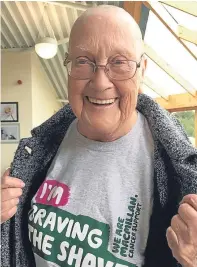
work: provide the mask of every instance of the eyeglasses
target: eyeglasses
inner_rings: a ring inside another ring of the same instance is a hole
[[[93,62],[86,58],[82,57],[78,58],[74,60],[73,61],[68,59],[68,53],[66,53],[65,56],[64,65],[67,69],[68,75],[76,79],[80,80],[84,80],[91,79],[93,75],[99,67],[100,68],[104,68],[104,71],[106,75],[110,78],[114,80],[120,80],[118,81],[130,79],[134,77],[138,68],[140,68],[141,60],[143,56],[142,54],[139,64],[135,61],[131,60],[124,60],[116,58],[114,59],[110,62],[105,65],[97,65]]]

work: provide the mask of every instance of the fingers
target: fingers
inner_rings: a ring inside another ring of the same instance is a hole
[[[10,167],[8,167],[5,171],[3,175],[4,176],[9,176],[10,174]]]
[[[197,195],[191,194],[186,196],[185,196],[181,202],[178,210],[178,214],[173,217],[171,221],[171,226],[167,230],[166,235],[169,247],[171,248],[173,255],[182,266],[193,266],[194,260],[196,263],[197,240],[196,242],[197,232]]]
[[[168,245],[168,246],[172,249],[178,246],[179,242],[178,244],[178,239],[175,233],[172,228],[173,227],[168,227],[166,234]]]
[[[23,183],[21,179],[16,178],[5,175],[3,175],[2,180],[2,186],[1,184],[2,189],[7,188],[23,188],[25,184]]]
[[[1,192],[1,202],[3,203],[5,201],[20,197],[22,194],[22,189],[20,188],[6,188],[8,189],[3,189]]]
[[[172,229],[175,233],[177,237],[179,243],[185,243],[185,242],[189,243],[190,241],[189,230],[187,226],[180,216],[179,214],[178,214],[174,216],[171,221],[171,227]]]
[[[3,175],[1,181],[1,223],[4,222],[8,220],[16,213],[17,209],[17,205],[19,202],[19,198],[22,194],[22,188],[26,185],[21,181],[23,180],[14,177],[10,177],[10,168],[8,168]]]
[[[197,213],[195,209],[191,206],[188,204],[184,203],[179,206],[178,213],[183,221],[189,226],[190,224],[190,226],[194,223],[192,222],[197,222]]]
[[[186,203],[190,205],[197,211],[197,195],[195,194],[188,194],[190,195],[186,195],[182,200],[180,204]]]
[[[8,220],[12,217],[13,217],[17,210],[17,206],[15,206],[9,210],[5,211],[6,212],[1,213],[1,223],[2,223]]]
[[[13,198],[13,199],[2,202],[1,208],[1,212],[4,213],[6,211],[10,210],[14,207],[17,206],[18,202],[19,204],[19,198]]]

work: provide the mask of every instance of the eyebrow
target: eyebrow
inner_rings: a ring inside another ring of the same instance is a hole
[[[127,57],[129,60],[129,58],[134,59],[136,58],[136,56],[128,50],[124,50],[116,49],[113,51],[113,54],[109,55],[108,59],[109,58],[110,58],[117,55],[121,55]],[[81,57],[85,57],[87,58],[92,57],[90,58],[95,58],[95,55],[90,52],[86,50],[87,51],[80,51],[80,54],[76,55],[78,56],[74,58],[76,59]]]
[[[89,56],[93,57],[95,56],[91,53],[87,51],[80,51],[79,55],[75,58],[84,57],[89,57]],[[77,54],[78,54],[78,53],[77,52]]]
[[[128,50],[124,50],[116,49],[114,52],[114,54],[117,54],[129,57],[134,58],[135,58],[133,53],[132,53]]]

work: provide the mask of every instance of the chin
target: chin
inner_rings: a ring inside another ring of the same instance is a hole
[[[119,111],[117,112],[110,112],[110,114],[106,112],[98,112],[100,113],[93,112],[89,112],[89,110],[83,109],[81,113],[81,115],[79,119],[80,123],[80,127],[85,136],[95,137],[97,139],[106,139],[111,140],[112,136],[115,134],[117,129],[118,129],[120,122],[120,115]]]
[[[94,131],[96,135],[105,136],[106,139],[111,139],[111,138],[113,134],[116,130],[118,123],[115,122],[114,119],[106,121],[108,120],[105,119],[100,119],[96,118],[98,119],[92,120],[93,119],[89,120],[89,124],[92,130],[93,131]]]

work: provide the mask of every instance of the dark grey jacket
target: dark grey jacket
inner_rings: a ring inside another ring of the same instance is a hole
[[[166,236],[166,230],[170,224],[171,219],[177,212],[179,203],[184,196],[190,193],[197,193],[197,150],[191,144],[181,125],[173,116],[163,109],[150,98],[145,95],[139,95],[137,108],[146,118],[148,122],[154,138],[154,201],[153,212],[151,218],[148,241],[145,256],[145,263],[144,267],[175,267],[179,266],[173,257],[171,252],[167,245]],[[45,178],[46,173],[67,130],[70,124],[75,118],[75,117],[69,105],[67,105],[56,114],[40,126],[32,130],[32,137],[22,139],[16,152],[11,168],[11,175],[22,179],[26,185],[23,191],[16,215],[8,221],[2,224],[2,236],[1,267],[35,267],[34,257],[32,252],[31,245],[28,239],[28,223],[27,214],[30,207],[30,202],[32,198]],[[25,147],[31,148],[32,152],[29,154]]]

